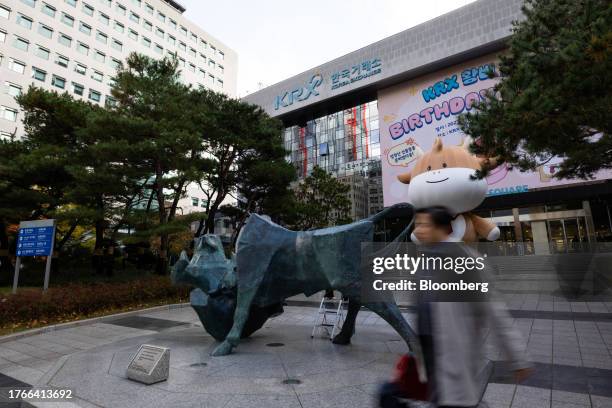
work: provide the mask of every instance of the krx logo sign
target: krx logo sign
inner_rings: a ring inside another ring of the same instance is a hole
[[[295,102],[303,101],[307,99],[312,95],[316,96],[320,95],[317,89],[323,82],[323,78],[321,74],[315,74],[310,80],[305,87],[300,87],[295,89],[291,91],[286,92],[282,95],[277,96],[275,100],[275,110],[277,110],[281,107],[286,107],[291,105]]]

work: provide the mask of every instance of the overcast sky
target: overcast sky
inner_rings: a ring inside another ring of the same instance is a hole
[[[179,0],[186,8],[185,16],[237,52],[239,60],[238,73],[238,96],[241,97],[321,64],[469,3],[474,0],[260,0]]]

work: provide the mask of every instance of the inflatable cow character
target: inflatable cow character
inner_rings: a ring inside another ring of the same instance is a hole
[[[499,228],[489,221],[468,212],[481,204],[487,193],[487,183],[485,179],[477,179],[473,177],[476,170],[481,169],[482,165],[493,160],[478,158],[468,150],[469,143],[465,140],[458,146],[444,146],[440,138],[436,138],[432,149],[420,157],[411,171],[397,176],[400,182],[408,184],[408,201],[417,208],[421,208],[433,206],[445,206],[455,217],[452,223],[451,240],[456,241],[472,242],[482,238],[491,241],[498,239],[500,234]],[[413,233],[411,237],[413,242],[419,242]]]

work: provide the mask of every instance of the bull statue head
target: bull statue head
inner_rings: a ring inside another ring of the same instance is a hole
[[[193,257],[190,261],[185,251],[182,252],[180,257],[172,269],[171,277],[174,284],[187,284],[195,287],[190,294],[190,303],[198,315],[206,331],[217,340],[222,341],[230,330],[233,324],[234,313],[236,306],[237,290],[235,266],[235,260],[226,257],[222,243],[219,237],[213,234],[207,234],[196,239]],[[282,313],[282,305],[274,305],[270,307],[252,307],[248,319],[241,337],[247,337],[262,326],[270,316]]]

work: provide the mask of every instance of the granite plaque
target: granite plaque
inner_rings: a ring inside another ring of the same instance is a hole
[[[169,367],[170,349],[152,345],[143,344],[132,359],[127,369],[127,378],[147,384],[151,384],[167,380],[169,373]]]

